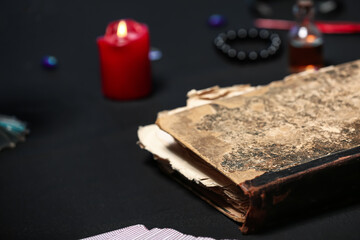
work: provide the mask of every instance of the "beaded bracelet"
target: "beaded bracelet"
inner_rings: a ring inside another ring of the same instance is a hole
[[[255,28],[247,29],[242,28],[236,31],[234,30],[230,30],[225,33],[221,33],[214,39],[214,43],[217,48],[218,49],[227,56],[232,59],[236,59],[242,61],[249,59],[249,60],[253,61],[261,59],[266,59],[276,54],[280,48],[281,42],[279,35],[275,33],[271,33],[267,30],[263,29],[259,30]],[[247,39],[252,39],[269,40],[270,44],[267,48],[259,50],[260,51],[250,50],[246,51],[242,50],[237,50],[231,46],[228,42],[238,39],[242,40]]]

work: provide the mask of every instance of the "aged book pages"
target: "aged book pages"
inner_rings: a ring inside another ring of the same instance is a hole
[[[144,127],[139,127],[138,134],[140,146],[152,153],[162,169],[170,174],[177,172],[183,177],[187,185],[191,185],[191,189],[197,192],[199,196],[229,217],[239,222],[244,222],[246,212],[248,205],[248,200],[230,180],[220,174],[212,167],[202,164],[198,161],[194,160],[194,156],[190,154],[170,135],[163,131],[155,124],[152,124]],[[243,94],[257,89],[248,85],[235,85],[235,86],[224,88],[220,88],[217,86],[201,90],[192,90],[188,93],[187,106],[168,111],[167,114],[173,114],[191,108],[209,103],[216,99],[222,99]]]
[[[329,154],[360,146],[360,60],[333,67],[328,67],[316,72],[309,72],[291,75],[282,81],[274,82],[268,85],[238,96],[214,101],[208,104],[177,112],[165,112],[160,114],[156,122],[160,128],[168,133],[198,157],[228,178],[236,184],[252,179],[266,172],[278,171],[306,163]]]
[[[154,154],[158,161],[165,160],[169,162],[171,169],[180,172],[183,176],[189,180],[208,187],[220,186],[221,187],[228,185],[224,182],[229,182],[229,180],[216,180],[216,177],[207,170],[208,169],[214,170],[201,164],[200,166],[195,166],[197,161],[193,161],[193,157],[189,155],[177,141],[170,135],[158,128],[155,124],[152,124],[138,129],[138,134],[141,146],[150,152]],[[187,93],[187,103],[185,107],[181,107],[167,112],[166,114],[173,114],[179,112],[212,102],[214,100],[227,98],[240,95],[257,89],[248,85],[235,85],[231,87],[221,88],[217,86],[201,90],[192,90]]]
[[[239,222],[244,222],[248,204],[248,200],[237,186],[229,180],[210,167],[195,161],[193,157],[186,151],[169,135],[158,128],[155,124],[152,124],[144,127],[140,127],[138,132],[140,146],[152,153],[162,169],[170,175],[174,175],[174,173],[178,173],[181,178],[179,180],[196,193],[206,201],[229,217]]]

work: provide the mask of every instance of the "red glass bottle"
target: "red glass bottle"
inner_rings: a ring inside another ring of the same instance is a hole
[[[294,14],[297,20],[296,24],[292,27],[289,33],[289,63],[291,72],[299,72],[310,69],[317,69],[323,67],[323,38],[321,33],[314,23],[313,19],[314,17],[314,10],[313,1],[309,0],[298,0],[293,9]]]

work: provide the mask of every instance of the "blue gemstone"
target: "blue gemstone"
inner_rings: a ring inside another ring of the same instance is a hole
[[[42,63],[43,67],[47,68],[48,69],[53,69],[57,67],[58,61],[54,56],[44,56],[42,59]]]
[[[161,59],[162,57],[162,53],[159,49],[152,47],[150,50],[149,55],[149,59],[152,61],[156,61]]]
[[[215,14],[211,15],[208,19],[208,23],[210,27],[220,27],[225,25],[226,24],[226,20],[225,16],[218,14]]]

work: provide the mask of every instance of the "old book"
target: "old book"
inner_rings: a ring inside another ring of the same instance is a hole
[[[282,80],[261,87],[239,86],[227,89],[209,89],[199,93],[190,92],[191,103],[186,107],[160,113],[155,125],[140,128],[138,133],[141,146],[153,153],[163,169],[180,180],[205,200],[229,217],[241,224],[241,232],[246,233],[257,231],[265,222],[270,222],[301,209],[314,207],[341,198],[358,197],[360,174],[360,60],[348,63],[329,67],[316,71],[291,75]],[[203,98],[210,95],[209,99]]]

